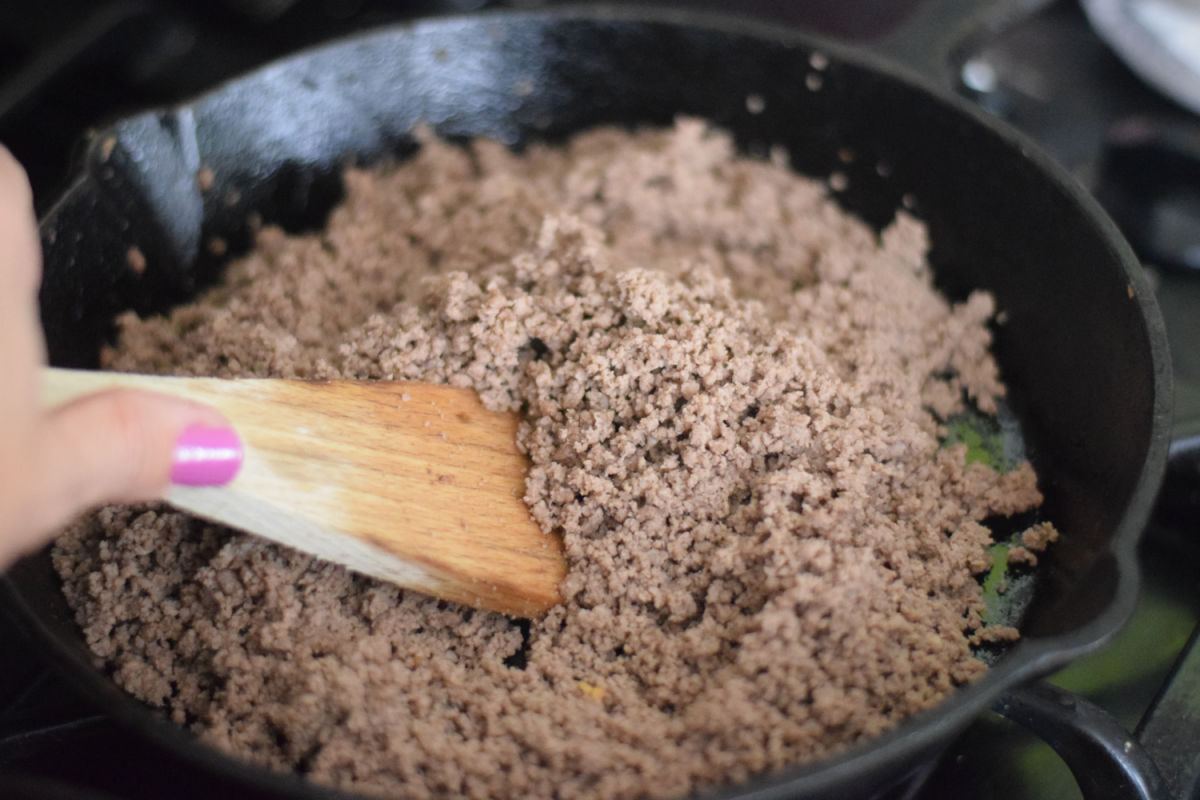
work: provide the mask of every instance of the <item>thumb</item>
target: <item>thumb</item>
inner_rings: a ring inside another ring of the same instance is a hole
[[[78,398],[48,412],[38,442],[39,464],[34,473],[40,484],[34,493],[41,497],[36,506],[47,516],[31,526],[41,531],[53,531],[82,510],[103,502],[130,502],[160,497],[171,481],[173,472],[178,478],[181,457],[223,460],[205,481],[212,484],[230,481],[241,461],[240,445],[223,417],[211,408],[181,399],[130,389],[113,389]],[[221,454],[203,450],[213,431],[225,434],[216,438],[236,447],[236,464],[228,448]]]

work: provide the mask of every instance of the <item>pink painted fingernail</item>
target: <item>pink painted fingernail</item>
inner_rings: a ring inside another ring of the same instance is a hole
[[[223,428],[194,425],[184,430],[176,443],[171,480],[175,485],[196,486],[219,486],[230,482],[237,474],[243,462],[243,446],[237,434],[230,428]]]

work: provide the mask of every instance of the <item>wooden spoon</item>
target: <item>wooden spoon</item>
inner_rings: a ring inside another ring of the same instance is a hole
[[[164,498],[174,506],[347,566],[353,570],[448,600],[519,616],[537,616],[560,601],[558,586],[566,571],[559,538],[540,531],[523,500],[527,458],[515,447],[516,415],[486,410],[470,389],[418,383],[162,377],[46,368],[43,373],[43,402],[50,406],[103,388],[126,387],[150,390],[207,403],[224,413],[242,440],[245,452],[242,468],[232,483],[220,488],[170,487]]]

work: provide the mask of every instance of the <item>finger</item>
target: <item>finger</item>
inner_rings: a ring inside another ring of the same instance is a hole
[[[8,442],[36,411],[36,385],[33,379],[36,366],[44,357],[44,346],[37,311],[36,293],[41,269],[40,245],[29,183],[22,168],[9,152],[0,145],[0,363],[6,376],[4,388],[0,393],[0,441]]]
[[[132,502],[160,497],[171,480],[181,435],[200,426],[206,429],[228,429],[228,423],[213,409],[183,400],[135,390],[120,389],[101,392],[74,400],[48,413],[38,440],[37,486],[33,494],[40,497],[29,526],[39,538],[57,529],[80,511],[103,502]]]
[[[28,336],[39,331],[36,312],[36,295],[41,273],[40,241],[32,201],[32,193],[24,170],[7,149],[0,145],[0,335],[0,356],[8,369],[14,366],[6,357],[14,353],[23,353],[28,347]],[[14,335],[20,333],[19,341],[15,341]]]
[[[8,150],[0,143],[0,242],[4,243],[0,251],[0,286],[4,291],[3,303],[27,302],[36,293],[41,271],[40,244],[31,188],[25,171]]]

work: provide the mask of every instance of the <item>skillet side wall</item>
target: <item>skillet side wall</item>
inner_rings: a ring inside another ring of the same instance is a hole
[[[1108,549],[1151,450],[1156,415],[1154,366],[1143,310],[1130,295],[1122,257],[1085,210],[1007,135],[978,124],[953,105],[882,72],[842,59],[840,48],[820,46],[829,62],[819,69],[810,62],[811,40],[796,36],[755,36],[642,21],[566,19],[533,15],[445,21],[369,36],[274,65],[177,111],[145,113],[99,132],[88,145],[84,173],[42,223],[47,270],[40,301],[52,362],[65,365],[92,364],[119,310],[162,311],[213,280],[222,262],[206,248],[213,236],[227,241],[235,252],[250,245],[246,216],[252,211],[293,229],[318,226],[341,194],[339,173],[345,164],[412,152],[411,127],[424,120],[449,137],[491,136],[516,147],[532,139],[558,140],[595,123],[666,124],[678,113],[703,116],[733,131],[746,151],[764,154],[772,143],[786,146],[798,170],[820,177],[839,170],[849,181],[839,200],[877,227],[887,223],[906,195],[931,229],[937,282],[954,299],[978,287],[993,290],[1008,320],[997,329],[996,351],[1047,495],[1047,514],[1066,534],[1043,560],[1025,631],[1034,637],[1076,631],[1105,614],[1117,625],[1124,615],[1111,613],[1120,578],[1128,582],[1135,563],[1119,563]],[[89,669],[82,643],[44,553],[13,571],[19,590],[79,668]],[[968,720],[949,714],[907,746],[909,756],[938,737],[947,739]],[[139,276],[128,267],[129,248],[139,248],[149,267]],[[762,113],[747,110],[751,93],[764,99]],[[213,183],[202,192],[196,176],[204,167]],[[894,747],[889,762],[906,761]]]

